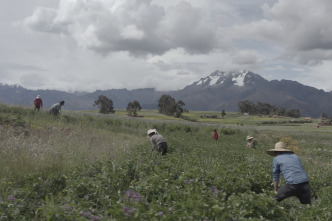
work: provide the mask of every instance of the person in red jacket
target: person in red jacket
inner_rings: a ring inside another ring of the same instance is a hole
[[[34,103],[33,101],[35,109],[33,110],[38,110],[38,112],[43,105],[43,102],[41,98],[40,99],[40,95],[37,95],[37,96],[34,101]]]
[[[218,134],[216,129],[213,130],[213,134],[212,138],[216,140],[218,140]]]

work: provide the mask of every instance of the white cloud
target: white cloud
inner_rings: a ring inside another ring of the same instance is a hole
[[[287,79],[296,80],[320,88],[329,89],[332,82],[328,76],[332,59],[332,18],[330,14],[332,2],[328,0],[306,0],[300,1],[278,0],[227,0],[223,1],[217,0],[106,0],[32,0],[28,1],[13,0],[0,2],[1,33],[0,38],[0,76],[4,83],[20,83],[29,88],[94,91],[98,89],[154,87],[159,90],[171,90],[180,89],[218,69],[223,71],[238,70],[251,70],[269,79]],[[40,84],[33,84],[32,78],[41,78]]]
[[[331,36],[332,26],[332,17],[329,15],[332,8],[332,2],[327,0],[316,0],[294,1],[281,0],[273,6],[264,5],[262,8],[268,20],[255,23],[251,25],[256,28],[260,27],[266,33],[256,32],[265,39],[270,40],[282,46],[285,50],[284,54],[281,57],[285,59],[292,59],[297,62],[302,64],[315,65],[320,63],[325,60],[332,60],[332,40]]]
[[[129,25],[127,26],[122,28],[120,32],[121,37],[124,39],[143,40],[142,39],[144,36],[144,32],[140,30],[134,25]]]
[[[153,1],[132,0],[114,1],[106,1],[96,0],[92,1],[78,0],[61,0],[58,9],[40,8],[36,9],[33,14],[24,20],[23,24],[31,28],[36,31],[52,33],[62,33],[74,38],[79,46],[83,46],[102,54],[107,54],[118,51],[125,51],[135,56],[141,56],[162,54],[170,50],[178,48],[183,48],[188,53],[207,53],[212,50],[217,46],[216,30],[213,24],[209,22],[202,10],[194,7],[189,3],[182,1],[175,5],[166,9],[153,3]]]

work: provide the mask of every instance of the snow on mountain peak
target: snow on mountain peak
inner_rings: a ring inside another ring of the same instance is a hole
[[[234,85],[243,86],[244,84],[244,78],[248,72],[249,71],[242,70],[244,71],[237,71],[225,72],[217,70],[218,71],[216,71],[212,73],[208,76],[204,78],[202,78],[198,81],[193,83],[193,85],[195,85],[200,86],[198,85],[205,86],[212,86],[221,84],[225,82],[225,80],[227,80],[231,79],[234,83]]]

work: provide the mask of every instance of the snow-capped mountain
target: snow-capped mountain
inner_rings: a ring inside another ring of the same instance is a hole
[[[228,81],[234,82],[235,85],[243,86],[244,82],[244,79],[245,75],[249,72],[245,71],[241,71],[227,72],[220,71],[218,70],[212,73],[208,76],[204,78],[202,78],[198,81],[195,82],[191,85],[202,86],[213,86],[222,84]]]
[[[198,81],[194,82],[191,86],[206,86],[204,87],[210,86],[231,85],[241,86],[248,85],[253,85],[258,82],[267,82],[266,80],[257,74],[255,74],[251,72],[243,70],[244,71],[236,71],[226,72],[217,70],[208,76],[204,78],[202,78]]]

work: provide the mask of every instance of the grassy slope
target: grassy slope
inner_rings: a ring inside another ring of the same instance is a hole
[[[277,218],[290,220],[319,218],[323,220],[332,216],[329,212],[332,184],[331,146],[330,127],[317,128],[312,124],[279,124],[273,125],[259,124],[265,121],[284,121],[285,119],[267,119],[255,117],[240,116],[234,113],[227,113],[224,119],[202,119],[201,114],[215,114],[211,112],[190,112],[184,116],[200,123],[189,122],[161,115],[154,111],[142,111],[138,113],[144,117],[136,119],[125,117],[125,111],[117,110],[115,115],[100,115],[95,113],[65,112],[60,119],[54,119],[45,112],[38,113],[22,108],[1,106],[0,125],[1,156],[0,167],[1,178],[0,211],[0,220],[5,220],[9,217],[15,220],[25,217],[29,219],[56,220],[83,220],[96,218],[121,220],[126,217],[138,220],[221,220],[235,220],[252,218],[270,220]],[[295,198],[278,203],[272,201],[271,168],[272,159],[264,152],[280,140],[284,140],[299,154],[310,178],[312,189],[318,197],[309,208],[302,207]],[[149,152],[151,145],[145,134],[148,128],[156,128],[167,139],[170,151],[166,159]],[[256,150],[244,148],[246,144],[245,137],[249,134],[255,136],[260,142]],[[217,142],[211,139],[213,128],[217,128],[221,136]],[[126,190],[131,190],[133,194],[129,194]]]

